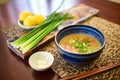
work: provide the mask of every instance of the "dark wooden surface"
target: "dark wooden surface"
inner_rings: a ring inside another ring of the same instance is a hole
[[[10,50],[8,48],[6,42],[6,38],[4,34],[0,31],[0,80],[58,80],[60,77],[56,74],[50,69],[47,71],[43,72],[39,72],[32,70],[28,63],[28,60],[23,60],[16,55]],[[49,14],[56,9],[56,7],[60,4],[61,0],[14,0],[8,3],[0,4],[0,29],[7,28],[11,26],[12,25],[16,24],[16,22],[18,18],[19,13],[22,11],[28,10],[35,13],[41,13],[45,15],[47,15]],[[120,24],[120,20],[119,22],[120,16],[120,4],[115,3],[104,0],[100,1],[102,0],[66,0],[64,4],[63,5],[60,10],[63,10],[72,7],[81,3],[83,3],[96,8],[100,10],[100,13],[97,15],[100,17],[115,23]]]

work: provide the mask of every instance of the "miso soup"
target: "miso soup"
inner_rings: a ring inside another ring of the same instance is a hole
[[[65,49],[67,51],[80,54],[85,54],[89,53],[94,52],[100,48],[101,46],[100,42],[98,40],[91,36],[86,34],[74,33],[76,34],[71,34],[66,36],[62,39],[61,39],[60,43],[59,43],[61,47]]]

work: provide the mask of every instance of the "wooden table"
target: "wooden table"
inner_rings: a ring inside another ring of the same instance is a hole
[[[28,60],[23,60],[16,55],[9,49],[8,48],[6,42],[6,38],[4,34],[0,31],[0,80],[58,80],[60,77],[56,74],[50,69],[47,71],[43,72],[39,72],[32,70],[28,63]],[[60,4],[61,0],[13,0],[13,1],[3,4],[0,5],[0,29],[7,28],[11,26],[12,25],[16,24],[16,22],[18,18],[19,13],[22,11],[28,10],[35,13],[41,13],[45,15],[47,15],[49,14],[56,9],[56,7]],[[64,4],[63,5],[60,10],[64,10],[66,7],[66,9],[72,7],[81,3],[83,3],[96,8],[100,10],[100,13],[97,15],[100,17],[118,24],[120,24],[120,20],[119,22],[120,16],[119,12],[120,10],[120,4],[115,3],[104,0],[100,1],[101,0],[96,0],[92,1],[88,0],[66,0]]]

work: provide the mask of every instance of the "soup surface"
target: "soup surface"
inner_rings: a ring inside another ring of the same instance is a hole
[[[60,43],[59,43],[61,47],[65,49],[67,51],[79,54],[85,54],[93,52],[97,50],[101,47],[101,45],[99,41],[93,37],[89,35],[77,33],[73,34],[71,34],[66,36],[62,39],[61,39]]]

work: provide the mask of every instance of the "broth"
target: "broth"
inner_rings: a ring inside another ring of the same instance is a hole
[[[76,34],[71,34],[66,36],[62,39],[61,39],[60,43],[59,43],[61,47],[65,49],[67,51],[79,54],[85,54],[94,52],[98,50],[101,46],[100,42],[98,40],[91,36],[86,34],[74,33]]]

